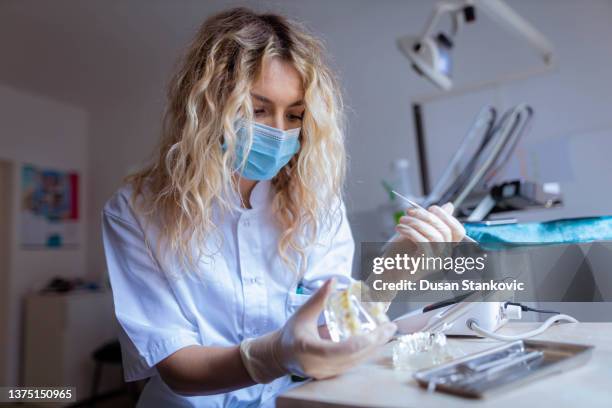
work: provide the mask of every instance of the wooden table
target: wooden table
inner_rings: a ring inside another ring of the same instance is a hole
[[[556,325],[534,339],[595,345],[592,357],[584,366],[536,380],[530,384],[480,400],[471,400],[437,392],[430,394],[416,384],[410,371],[393,370],[391,359],[393,342],[384,346],[378,354],[365,363],[342,375],[331,379],[304,383],[279,396],[276,403],[278,408],[291,407],[403,407],[499,407],[526,408],[534,406],[545,407],[612,407],[612,323],[579,323]],[[501,343],[486,339],[451,339],[452,344],[467,354],[490,348]],[[534,329],[537,323],[512,323],[501,329],[500,333],[513,334]]]

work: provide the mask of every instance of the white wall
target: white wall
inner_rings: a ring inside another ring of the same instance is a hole
[[[20,164],[27,163],[62,170],[77,170],[81,176],[81,187],[86,186],[89,181],[88,166],[88,115],[84,110],[37,95],[31,94],[0,84],[0,159],[12,162],[14,177],[13,184],[17,189],[20,184]],[[21,249],[18,243],[20,235],[17,212],[20,204],[18,190],[12,203],[13,209],[13,222],[10,275],[8,281],[9,330],[8,348],[0,350],[6,354],[7,362],[6,366],[0,368],[6,380],[1,383],[7,385],[17,384],[18,367],[20,356],[22,313],[22,302],[24,294],[41,287],[51,278],[56,275],[67,277],[83,276],[87,273],[86,266],[87,243],[86,222],[81,223],[82,244],[79,248],[27,250]],[[87,199],[86,194],[81,194],[80,214],[86,218]]]

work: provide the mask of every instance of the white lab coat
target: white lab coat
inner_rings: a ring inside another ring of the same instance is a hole
[[[156,251],[155,225],[146,222],[130,205],[131,187],[123,186],[106,204],[103,211],[103,238],[116,315],[122,329],[118,336],[122,346],[125,380],[130,381],[151,377],[137,405],[144,407],[199,407],[272,406],[276,395],[293,384],[287,375],[265,385],[256,385],[228,393],[209,396],[186,397],[173,393],[161,379],[155,367],[157,363],[181,348],[192,345],[215,346],[237,345],[245,338],[259,336],[281,327],[286,321],[326,279],[335,276],[341,285],[349,283],[354,250],[354,243],[343,204],[332,228],[322,229],[316,246],[308,254],[308,267],[300,283],[305,294],[297,294],[295,274],[280,260],[277,249],[279,235],[271,209],[271,182],[263,181],[255,185],[251,195],[252,209],[243,209],[223,216],[215,215],[215,221],[224,243],[216,254],[199,262],[199,278],[189,274],[175,280],[165,273],[179,267],[176,260],[162,258]],[[145,243],[145,230],[155,259],[151,258]]]

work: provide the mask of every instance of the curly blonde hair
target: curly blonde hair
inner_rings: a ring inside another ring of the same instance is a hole
[[[193,269],[198,258],[208,254],[203,248],[193,252],[193,242],[204,242],[218,229],[213,220],[213,204],[225,212],[235,208],[231,196],[238,188],[233,164],[236,159],[236,120],[253,121],[253,109],[250,90],[260,72],[264,59],[275,57],[292,63],[300,75],[303,83],[305,108],[300,138],[301,149],[272,180],[274,192],[273,204],[280,231],[278,249],[280,257],[295,270],[296,262],[290,255],[291,250],[305,261],[307,248],[315,243],[318,231],[331,223],[339,206],[346,169],[343,125],[343,104],[337,81],[324,60],[324,49],[321,43],[298,23],[275,14],[259,14],[244,8],[235,8],[212,16],[204,22],[190,46],[170,84],[161,140],[152,164],[126,179],[135,188],[133,198],[147,194],[140,209],[155,222],[168,249]]]

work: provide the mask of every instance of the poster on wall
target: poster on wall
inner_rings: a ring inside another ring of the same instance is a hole
[[[21,175],[21,246],[25,248],[50,248],[77,247],[79,243],[79,173],[43,169],[30,165],[23,165]]]

